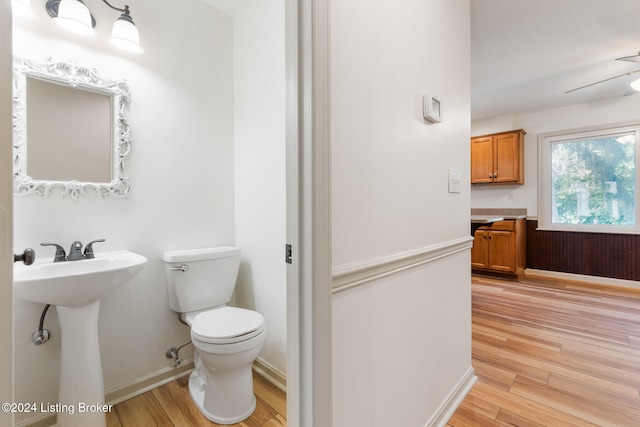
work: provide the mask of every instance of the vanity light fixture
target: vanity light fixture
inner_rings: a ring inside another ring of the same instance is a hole
[[[638,80],[634,80],[630,85],[633,90],[640,92],[640,79],[636,79]]]
[[[96,21],[85,4],[82,0],[47,0],[46,5],[46,9],[56,25],[66,31],[83,36],[94,36]],[[122,12],[120,16],[113,25],[111,37],[108,39],[111,44],[118,48],[134,54],[142,54],[144,51],[140,45],[139,33],[130,14],[129,6],[125,4],[124,8],[117,8],[105,0],[101,0],[108,6],[117,11]]]

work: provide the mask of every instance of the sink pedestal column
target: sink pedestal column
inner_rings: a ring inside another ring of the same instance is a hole
[[[61,329],[61,363],[59,393],[59,403],[71,409],[57,413],[58,427],[106,427],[106,415],[104,411],[104,388],[101,364],[98,333],[98,323],[99,301],[83,307],[66,307],[56,306]]]

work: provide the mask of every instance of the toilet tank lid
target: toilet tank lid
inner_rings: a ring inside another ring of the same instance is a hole
[[[196,261],[229,257],[241,255],[240,249],[236,247],[225,246],[223,247],[217,247],[181,250],[169,251],[164,252],[162,260],[166,262],[183,262]]]

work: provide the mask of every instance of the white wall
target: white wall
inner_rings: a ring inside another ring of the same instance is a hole
[[[640,121],[640,96],[620,97],[535,112],[501,116],[479,120],[472,122],[472,136],[523,128],[527,133],[525,137],[525,184],[521,186],[487,186],[477,185],[471,187],[471,208],[526,208],[529,217],[538,217],[537,188],[537,176],[538,136],[545,133],[597,126],[604,126],[632,121]]]
[[[40,247],[40,242],[53,241],[68,247],[73,240],[85,242],[95,238],[107,238],[106,242],[95,246],[96,251],[129,249],[145,256],[150,260],[137,278],[102,301],[99,321],[102,363],[106,389],[111,389],[173,365],[165,356],[166,349],[189,341],[189,332],[169,309],[161,254],[164,250],[219,245],[234,244],[233,50],[233,20],[198,0],[181,1],[180,7],[168,0],[154,2],[134,1],[129,3],[146,51],[143,56],[131,56],[111,49],[105,39],[117,14],[98,1],[89,5],[98,22],[96,39],[84,39],[63,33],[52,25],[41,2],[33,2],[39,15],[35,21],[15,21],[14,51],[26,57],[42,60],[50,55],[59,60],[75,59],[80,64],[95,67],[107,78],[127,78],[132,92],[129,116],[133,139],[132,153],[126,164],[133,188],[126,199],[98,199],[94,196],[74,202],[56,195],[45,199],[31,196],[15,198],[15,250],[33,246],[40,258],[53,257],[53,249]],[[42,305],[15,300],[15,400],[21,402],[57,402],[60,333],[55,309],[50,309],[44,325],[54,333],[50,342],[40,346],[31,345],[30,336],[37,328]],[[190,358],[190,345],[181,352],[182,358]],[[19,414],[18,421],[34,415]]]
[[[264,315],[268,333],[260,358],[282,375],[286,375],[286,273],[284,259],[284,249],[286,233],[285,156],[285,78],[284,37],[284,2],[280,0],[253,0],[238,13],[234,20],[234,105],[236,245],[242,249],[243,257],[236,292],[236,304],[254,309]]]
[[[409,251],[428,253],[434,247],[449,247],[469,237],[469,143],[470,127],[469,0],[408,0],[400,3],[358,0],[333,1],[331,9],[331,60],[333,251],[334,271],[357,270],[365,273],[379,267],[383,276],[363,283],[345,283],[350,288],[333,294],[333,382],[334,426],[442,425],[441,411],[449,410],[447,400],[459,398],[461,383],[471,379],[470,271],[468,250],[446,253],[442,258],[398,272],[385,271],[385,262]],[[425,91],[439,95],[443,106],[443,123],[432,125],[422,119],[421,101]],[[448,168],[461,171],[461,193],[448,193]]]

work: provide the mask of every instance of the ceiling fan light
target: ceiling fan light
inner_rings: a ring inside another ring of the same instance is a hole
[[[630,84],[630,85],[633,90],[640,92],[640,78],[635,80]]]
[[[114,46],[129,53],[140,54],[144,52],[143,48],[140,46],[139,33],[131,17],[128,13],[123,13],[116,21],[113,26],[111,36],[108,41]]]
[[[95,31],[92,24],[91,14],[88,9],[81,0],[61,0],[59,4],[57,17],[53,18],[53,22],[59,27],[64,30],[78,35],[87,36],[95,36]]]
[[[12,15],[18,17],[28,19],[32,19],[36,17],[36,13],[31,7],[30,0],[12,0]]]

